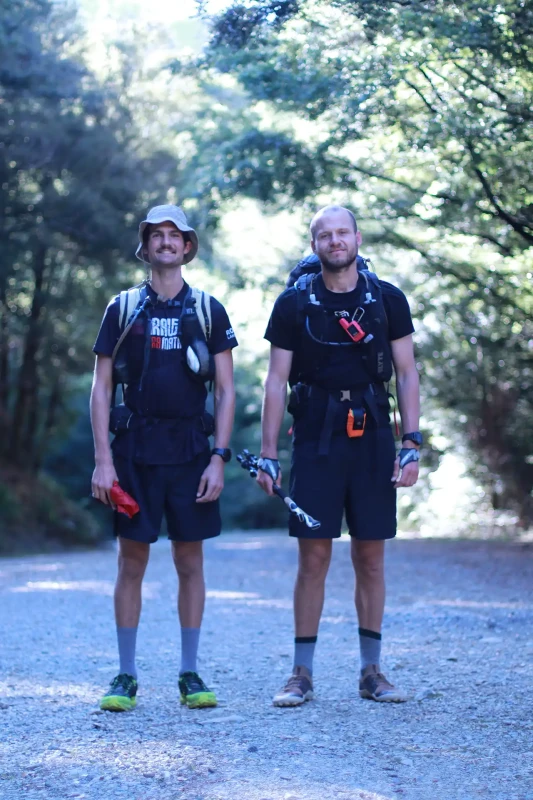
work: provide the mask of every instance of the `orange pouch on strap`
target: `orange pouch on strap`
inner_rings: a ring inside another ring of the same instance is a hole
[[[350,409],[347,418],[346,430],[349,438],[358,438],[363,436],[366,422],[366,412],[362,409],[356,409],[355,414],[353,409]]]

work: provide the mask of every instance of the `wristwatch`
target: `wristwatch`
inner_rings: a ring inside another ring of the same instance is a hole
[[[423,435],[418,431],[414,431],[416,432],[407,433],[402,436],[402,443],[409,441],[413,442],[415,444],[420,447],[423,443]]]
[[[216,448],[216,447],[211,450],[211,454],[220,456],[225,463],[229,462],[232,456],[232,451],[228,448]]]

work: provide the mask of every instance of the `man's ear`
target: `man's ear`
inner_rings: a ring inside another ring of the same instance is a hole
[[[312,237],[311,242],[311,246],[313,253],[316,253],[316,249],[314,240]]]
[[[362,235],[360,231],[358,230],[356,233],[356,240],[357,246],[360,246],[362,242]]]
[[[192,246],[192,242],[193,241],[189,240],[185,243],[184,250],[184,254],[186,254],[191,251]]]

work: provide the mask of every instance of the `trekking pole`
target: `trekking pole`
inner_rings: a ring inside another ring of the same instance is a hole
[[[313,518],[305,512],[282,490],[280,486],[273,482],[272,487],[275,494],[283,500],[289,510],[293,514],[310,529],[315,530],[321,526],[321,522]],[[241,466],[249,472],[250,476],[254,478],[257,476],[259,468],[258,463],[258,458],[245,448],[237,457],[237,461],[241,464]]]

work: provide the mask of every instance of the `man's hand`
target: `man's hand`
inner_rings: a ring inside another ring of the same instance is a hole
[[[271,496],[275,495],[272,488],[274,481],[273,474],[270,472],[260,468],[259,467],[256,479],[261,488],[265,491],[267,495]],[[282,474],[277,459],[268,459],[275,463],[271,466],[274,468],[277,464],[277,471],[276,484],[280,487],[282,479]]]
[[[399,454],[395,461],[393,472],[391,480],[396,488],[413,486],[417,482],[419,474],[419,461],[411,461],[408,463],[400,470],[400,458]]]
[[[112,461],[96,465],[93,473],[91,485],[92,493],[93,498],[101,502],[114,508],[110,498],[110,492],[114,482],[119,480]]]
[[[224,486],[224,463],[219,456],[213,455],[209,464],[204,471],[200,479],[196,499],[196,503],[203,503],[212,502],[218,499]]]

